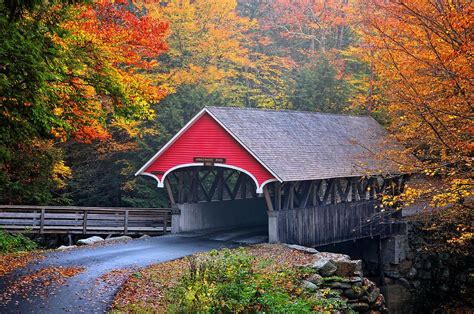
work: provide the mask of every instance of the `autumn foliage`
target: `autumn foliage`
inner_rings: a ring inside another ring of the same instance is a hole
[[[62,90],[66,90],[66,94],[62,97],[65,101],[56,111],[57,115],[70,121],[73,135],[77,140],[88,142],[95,139],[105,139],[109,137],[105,127],[105,117],[109,114],[114,114],[119,117],[132,118],[147,118],[153,115],[149,107],[150,103],[159,101],[167,93],[161,87],[153,84],[152,80],[146,77],[146,72],[156,70],[158,66],[157,57],[168,49],[164,39],[169,24],[154,19],[149,16],[139,16],[126,8],[126,3],[103,1],[94,4],[77,6],[72,18],[64,22],[60,25],[71,33],[65,38],[56,38],[59,44],[71,49],[82,52],[83,66],[70,72],[70,80],[63,82]],[[65,135],[65,128],[53,129],[55,135]],[[77,102],[75,98],[67,97],[71,94],[85,98],[85,101]],[[113,84],[114,91],[110,91],[106,84]],[[105,81],[96,81],[97,77]]]
[[[385,110],[390,117],[392,134],[407,146],[410,153],[415,154],[424,164],[416,170],[409,163],[401,167],[407,172],[423,172],[429,178],[410,186],[402,197],[405,202],[411,204],[415,202],[420,206],[424,204],[429,208],[441,209],[437,228],[448,228],[448,236],[441,241],[457,250],[462,250],[463,245],[471,245],[474,239],[473,215],[473,194],[472,163],[474,126],[472,122],[473,114],[473,52],[474,7],[471,1],[442,1],[430,2],[424,1],[392,2],[373,0],[358,3],[355,7],[355,19],[360,25],[360,35],[364,38],[357,55],[373,67],[376,77],[372,83],[380,93],[376,107]]]
[[[10,202],[42,203],[51,198],[51,190],[63,187],[55,184],[55,177],[69,177],[70,170],[64,164],[58,144],[73,139],[78,142],[89,143],[111,139],[109,126],[117,123],[126,124],[133,121],[153,118],[151,104],[157,102],[167,94],[167,90],[150,79],[147,74],[157,69],[159,55],[168,49],[165,40],[168,24],[143,14],[129,10],[124,2],[99,1],[90,3],[64,4],[51,3],[43,6],[31,5],[30,10],[23,9],[20,14],[0,17],[4,44],[0,48],[0,114],[2,138],[0,142],[0,177],[2,197]]]
[[[2,136],[0,143],[0,190],[6,202],[50,203],[54,201],[93,205],[122,206],[154,206],[166,204],[167,200],[141,178],[133,178],[133,173],[156,148],[161,146],[192,116],[205,105],[227,105],[264,108],[366,113],[374,116],[422,162],[416,165],[409,160],[399,160],[402,172],[424,174],[423,180],[413,180],[403,195],[387,200],[388,204],[415,204],[445,213],[440,222],[448,230],[443,241],[460,247],[473,239],[472,215],[473,91],[473,4],[469,1],[297,0],[252,1],[242,0],[99,1],[66,3],[52,2],[41,6],[41,0],[35,0],[18,7],[6,7],[0,20],[5,44],[0,45],[0,129]]]

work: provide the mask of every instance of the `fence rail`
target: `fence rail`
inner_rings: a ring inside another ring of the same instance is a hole
[[[167,208],[117,208],[111,207],[107,208],[91,207],[59,206],[40,206],[18,205],[0,205],[0,228],[12,232],[24,232],[44,234],[51,233],[76,234],[123,234],[127,235],[136,234],[163,234],[171,231],[171,210]]]

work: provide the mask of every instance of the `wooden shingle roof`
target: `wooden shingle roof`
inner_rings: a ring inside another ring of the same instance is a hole
[[[399,164],[390,158],[382,158],[387,156],[389,151],[392,157],[394,151],[402,153],[403,147],[388,136],[386,131],[372,117],[282,110],[283,111],[228,107],[209,107],[205,110],[225,127],[236,138],[282,181],[294,181],[362,176],[373,174],[399,174]]]

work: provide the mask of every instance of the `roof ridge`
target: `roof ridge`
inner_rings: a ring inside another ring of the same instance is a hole
[[[205,106],[206,109],[231,109],[255,111],[260,111],[279,112],[300,113],[320,115],[339,116],[357,117],[368,118],[373,118],[369,115],[362,115],[342,113],[332,113],[312,111],[302,110],[282,109],[278,109],[256,108],[244,107],[230,106]]]

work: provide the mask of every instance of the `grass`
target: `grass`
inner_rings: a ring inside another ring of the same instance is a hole
[[[4,231],[0,229],[0,254],[5,254],[19,252],[30,251],[38,248],[37,244],[26,236],[22,234],[11,234]]]
[[[311,255],[293,250],[283,245],[273,244],[263,244],[232,250],[227,249],[198,254],[192,257],[155,265],[131,275],[115,299],[112,312],[155,313],[195,313],[253,313],[257,312],[278,313],[299,313],[333,311],[351,311],[347,303],[327,288],[312,292],[302,289],[300,283],[312,270],[300,266],[308,264],[312,261]]]

